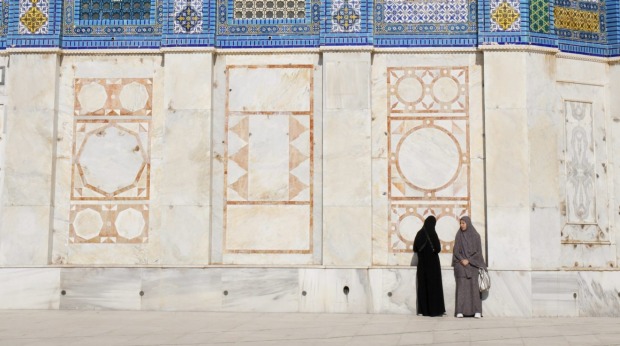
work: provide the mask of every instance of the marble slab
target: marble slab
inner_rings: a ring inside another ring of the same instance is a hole
[[[60,289],[66,293],[60,297],[60,309],[114,310],[139,310],[141,306],[141,300],[140,291],[142,290],[140,269],[122,268],[73,268],[60,271]]]
[[[216,268],[144,268],[142,272],[142,278],[141,287],[144,294],[141,298],[141,310],[186,311],[221,311],[224,296],[222,288],[222,273],[224,269]]]
[[[0,271],[0,283],[0,309],[58,309],[60,301],[60,268],[2,268]]]
[[[324,300],[325,304],[325,312],[338,313],[366,313],[373,310],[372,304],[373,302],[368,274],[368,271],[363,269],[325,269],[325,281],[326,283]]]
[[[299,275],[298,270],[293,268],[289,269],[283,268],[278,269],[260,268],[242,268],[234,270],[223,270],[221,276],[221,286],[224,296],[222,302],[222,311],[251,311],[272,312],[299,311]]]
[[[578,294],[579,314],[581,316],[612,317],[620,317],[620,272],[616,271],[609,272],[585,271],[578,272],[578,286],[579,290]]]
[[[492,271],[489,272],[491,280],[491,288],[485,300],[483,300],[483,315],[491,317],[502,317],[506,316],[519,317],[532,317],[532,284],[531,273],[528,271]]]
[[[5,206],[0,209],[1,216],[0,223],[0,265],[6,266],[15,265],[44,265],[48,264],[49,244],[51,240],[50,223],[50,218],[51,208],[48,206]]]

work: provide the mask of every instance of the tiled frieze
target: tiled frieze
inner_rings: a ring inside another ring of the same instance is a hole
[[[47,34],[49,26],[49,0],[19,0],[19,15],[18,34]]]
[[[332,4],[331,16],[332,22],[331,32],[340,32],[344,33],[349,32],[361,32],[361,0],[334,0]]]
[[[490,4],[491,14],[491,31],[520,31],[520,21],[521,17],[519,8],[520,4],[519,0],[491,0]]]
[[[606,5],[604,0],[584,1],[562,0],[556,0],[554,11],[554,25],[560,39],[579,41],[598,42],[606,42]]]
[[[74,80],[73,148],[72,152],[70,208],[70,235],[69,239],[71,243],[145,243],[148,238],[150,187],[150,143],[152,100],[152,79],[103,79],[79,78]]]
[[[282,0],[217,0],[217,26],[216,31],[218,46],[225,47],[233,47],[242,46],[249,47],[318,46],[321,23],[321,0],[292,0],[288,1]]]
[[[227,91],[225,177],[223,254],[311,254],[313,250],[313,178],[314,174],[313,131],[313,67],[309,65],[290,65],[248,66],[232,65],[227,67],[228,84]],[[249,98],[237,90],[243,82],[241,78],[259,81],[270,80],[277,81],[254,97]]]
[[[203,29],[203,22],[202,18],[203,14],[203,7],[202,0],[174,0],[174,33],[179,34],[179,33],[190,34],[202,33]]]
[[[530,0],[530,31],[538,33],[544,33],[546,34],[550,32],[550,11],[549,0]]]
[[[164,15],[164,0],[64,0],[63,17],[62,21],[63,47],[68,48],[128,47],[138,46],[145,48],[159,47],[161,38],[154,38],[161,35],[163,31]]]
[[[453,46],[468,46],[475,45],[475,39],[470,38],[477,33],[477,2],[473,0],[417,0],[413,1],[397,0],[376,0],[374,7],[374,34],[380,46],[389,42],[398,42],[402,45],[440,46],[444,45]],[[446,34],[454,38],[445,38]]]
[[[434,215],[438,220],[437,228],[448,232],[439,234],[444,252],[451,252],[453,237],[452,231],[457,229],[459,216],[470,215],[469,109],[469,79],[467,67],[400,67],[387,69],[388,125],[388,192],[389,210],[388,253],[409,252],[416,233],[429,215]]]

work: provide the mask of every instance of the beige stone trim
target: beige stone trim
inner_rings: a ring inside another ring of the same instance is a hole
[[[556,54],[560,53],[560,50],[556,48],[544,47],[532,45],[508,45],[490,44],[485,45],[481,45],[477,48],[482,51],[516,52],[528,52],[548,54]]]
[[[319,48],[320,52],[329,52],[327,53],[336,52],[371,52],[374,50],[373,46],[322,46]]]
[[[247,48],[243,49],[215,49],[216,54],[221,55],[258,55],[281,54],[317,54],[321,51],[317,48]]]
[[[41,48],[34,47],[32,48],[7,48],[4,53],[8,55],[13,54],[62,54],[62,49],[58,48],[45,48],[41,47]]]
[[[604,63],[612,63],[612,60],[610,58],[591,56],[579,54],[571,53],[561,52],[557,54],[557,58],[585,61]],[[619,59],[617,58],[611,58],[614,59]]]
[[[466,54],[475,53],[479,50],[475,47],[465,47],[461,48],[453,47],[448,47],[444,48],[440,47],[398,47],[394,48],[375,48],[371,51],[376,54],[449,54]]]

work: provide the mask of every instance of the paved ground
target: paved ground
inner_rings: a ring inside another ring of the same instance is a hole
[[[456,319],[452,317],[430,318],[406,315],[270,313],[153,312],[69,311],[0,311],[0,346],[25,345],[192,345],[235,345],[413,345],[424,344],[471,345],[620,345],[620,318],[510,318]]]

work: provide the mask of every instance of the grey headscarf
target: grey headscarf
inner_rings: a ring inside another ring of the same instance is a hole
[[[462,231],[459,226],[455,239],[455,244],[453,250],[453,261],[452,266],[454,266],[464,259],[467,259],[474,270],[466,270],[467,277],[469,277],[477,272],[477,268],[486,268],[486,264],[482,255],[481,237],[473,225],[469,216],[463,216],[460,220],[465,222],[467,226],[466,230]]]

